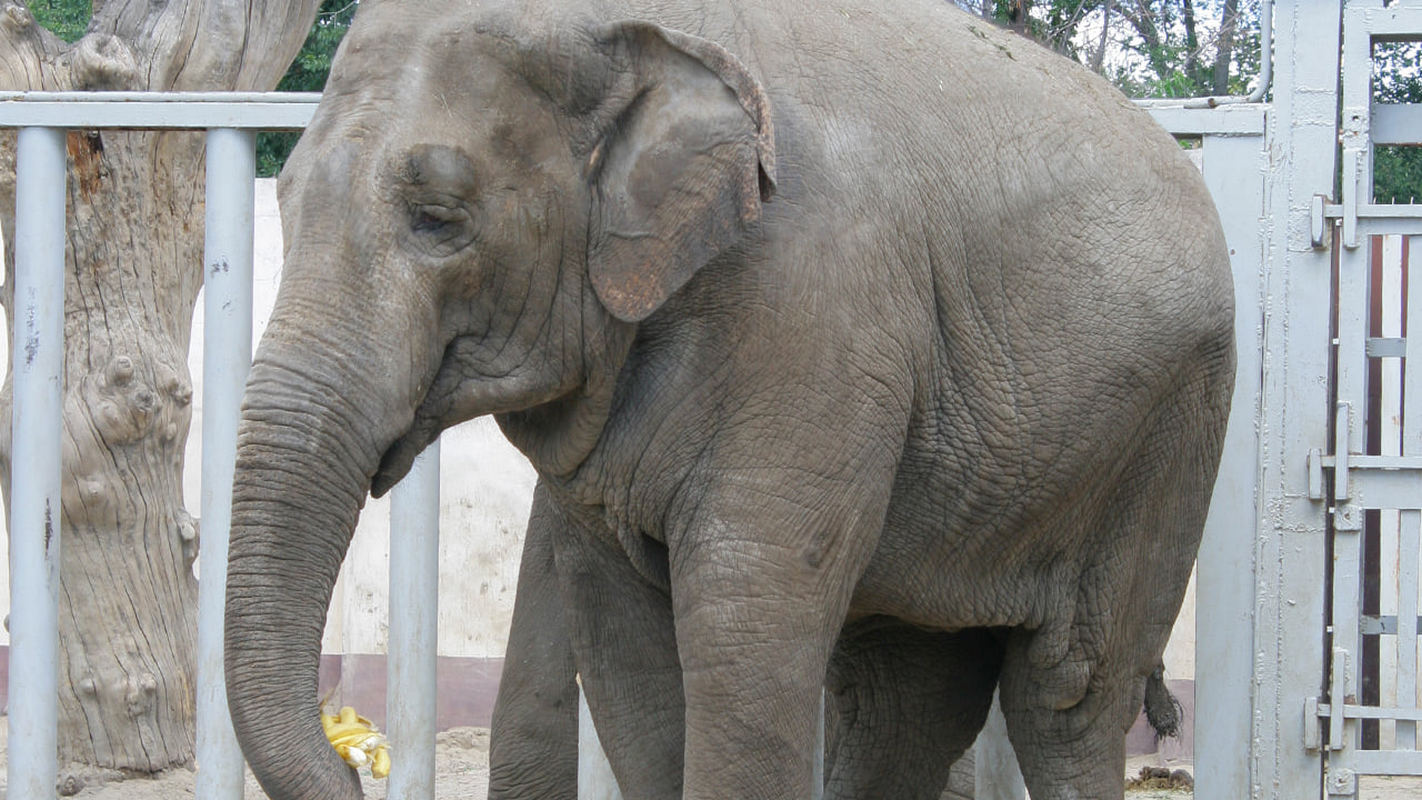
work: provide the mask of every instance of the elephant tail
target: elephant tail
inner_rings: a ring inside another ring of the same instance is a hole
[[[1164,682],[1162,665],[1158,665],[1147,678],[1144,697],[1144,709],[1147,720],[1159,739],[1178,737],[1182,715],[1181,703],[1169,692]]]

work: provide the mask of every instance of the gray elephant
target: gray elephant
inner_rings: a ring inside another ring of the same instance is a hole
[[[1039,800],[1121,797],[1124,730],[1137,712],[1183,594],[1217,465],[1234,372],[1231,277],[1217,216],[1195,169],[1149,117],[1088,71],[934,0],[478,1],[365,4],[337,56],[324,99],[280,181],[287,260],[276,308],[251,370],[239,436],[226,621],[228,697],[242,751],[274,798],[352,798],[359,788],[323,737],[314,704],[321,629],[335,576],[366,493],[384,493],[443,427],[490,413],[540,473],[530,525],[565,630],[540,641],[536,619],[554,598],[522,584],[500,706],[505,721],[575,664],[626,798],[808,798],[821,686],[851,675],[827,797],[883,797],[887,763],[902,787],[931,786],[980,724],[996,685],[1030,793]],[[536,761],[512,753],[508,782],[539,786]]]

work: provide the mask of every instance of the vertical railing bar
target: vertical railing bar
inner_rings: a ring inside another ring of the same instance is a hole
[[[822,690],[820,695],[815,737],[812,771],[812,791],[811,800],[822,800],[824,795],[826,775],[825,751],[826,735],[825,721],[826,701],[826,693]]]
[[[973,796],[979,800],[1023,800],[1026,796],[1025,784],[1015,753],[1008,739],[1007,727],[1000,703],[1000,697],[995,693],[987,719],[974,745],[975,791]]]
[[[1366,405],[1365,343],[1368,314],[1368,292],[1371,241],[1365,241],[1363,247],[1339,250],[1338,303],[1337,395],[1339,414],[1349,418],[1338,420],[1336,450],[1340,462],[1346,461],[1346,454],[1363,452],[1362,426]],[[1347,676],[1336,676],[1331,685],[1346,687],[1346,691],[1356,693],[1360,687],[1361,653],[1360,621],[1362,537],[1359,530],[1335,526],[1334,538],[1332,619],[1334,648],[1346,651],[1349,657],[1334,660],[1334,664],[1346,664]],[[1331,759],[1330,764],[1346,766],[1348,757],[1358,744],[1358,725],[1347,724],[1340,739],[1332,741],[1330,747],[1340,752]],[[1340,505],[1352,496],[1341,468],[1334,494]],[[1330,702],[1339,703],[1343,698],[1333,697]]]
[[[577,767],[577,800],[622,800],[622,796],[609,762],[597,734],[595,725],[580,682],[578,692],[579,701]]]
[[[1369,247],[1362,247],[1355,250],[1340,251],[1338,301],[1337,402],[1351,405],[1351,412],[1346,429],[1348,433],[1346,440],[1335,442],[1336,454],[1359,454],[1363,452],[1363,418],[1367,403],[1365,370],[1368,362],[1365,347],[1368,317]],[[1347,486],[1335,486],[1335,498],[1342,499],[1349,497]]]
[[[1389,340],[1403,337],[1403,273],[1401,236],[1389,235],[1374,241],[1379,247],[1380,286],[1373,293],[1380,310],[1380,326],[1376,334]],[[1402,420],[1402,360],[1388,356],[1373,362],[1379,373],[1378,418],[1372,423],[1378,428],[1379,456],[1401,456]],[[1380,614],[1395,613],[1400,604],[1401,572],[1400,557],[1405,558],[1406,550],[1400,546],[1401,512],[1394,509],[1381,509],[1378,514],[1378,606]],[[1386,639],[1379,639],[1377,663],[1369,668],[1378,680],[1378,697],[1381,705],[1395,705],[1398,688],[1400,638],[1394,636],[1395,647],[1385,647]],[[1378,726],[1378,745],[1385,750],[1396,745],[1397,724],[1383,721]]]
[[[409,473],[392,491],[391,506],[389,577],[389,628],[386,720],[393,754],[388,796],[394,800],[434,800],[436,766],[435,762],[438,596],[440,467],[440,448],[437,440],[416,459]]]
[[[1419,535],[1422,531],[1422,510],[1403,510],[1400,514],[1401,522],[1398,543],[1398,607],[1396,700],[1398,706],[1404,708],[1417,708],[1418,617],[1419,561]],[[1399,720],[1396,724],[1395,746],[1400,749],[1416,749],[1416,722]]]
[[[241,800],[245,765],[235,738],[227,706],[223,666],[223,618],[237,430],[241,400],[251,362],[255,180],[255,134],[246,130],[214,129],[207,133],[204,280],[204,336],[202,418],[201,534],[199,576],[196,798],[200,800]]]
[[[1403,436],[1402,454],[1410,456],[1422,455],[1422,251],[1418,246],[1422,237],[1407,237],[1407,254],[1405,267],[1407,278],[1406,301],[1406,328],[1405,332]]]
[[[13,382],[10,518],[10,616],[8,797],[17,798],[54,797],[57,774],[58,671],[57,619],[61,525],[61,449],[64,354],[63,342],[66,202],[66,132],[60,129],[28,128],[19,130],[17,143],[14,313],[12,350]]]

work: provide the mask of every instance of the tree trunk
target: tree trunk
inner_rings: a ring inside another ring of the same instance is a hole
[[[1105,0],[1102,7],[1103,13],[1101,28],[1097,48],[1091,58],[1090,67],[1094,72],[1101,73],[1104,59],[1104,54],[1108,44],[1112,9],[1112,0]]]
[[[1228,94],[1230,66],[1232,62],[1239,12],[1239,0],[1224,0],[1222,9],[1221,24],[1216,53],[1212,68],[1211,95],[1222,96]]]
[[[60,761],[149,773],[192,762],[194,734],[197,522],[184,509],[181,478],[193,396],[187,361],[192,311],[203,274],[204,140],[200,133],[78,131],[69,133],[60,635]],[[270,90],[286,70],[314,21],[318,0],[198,0],[163,2],[96,0],[87,35],[69,46],[36,24],[24,4],[0,1],[0,90]],[[14,233],[14,133],[0,140],[0,217],[9,243]],[[10,379],[7,375],[0,408],[4,421],[0,473],[8,494]],[[7,247],[4,303],[12,323],[13,249]]]
[[[1199,91],[1206,86],[1200,70],[1200,47],[1197,32],[1196,17],[1192,0],[1182,0],[1182,8],[1183,20],[1186,33],[1186,48],[1183,71],[1195,89]]]

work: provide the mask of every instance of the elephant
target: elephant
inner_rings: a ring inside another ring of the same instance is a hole
[[[227,697],[241,751],[272,798],[358,798],[359,784],[324,739],[315,706],[320,637],[331,589],[365,497],[385,493],[443,428],[489,413],[537,470],[525,563],[495,729],[500,791],[560,792],[537,767],[537,749],[564,764],[558,730],[520,732],[520,704],[555,703],[575,668],[627,800],[810,797],[821,688],[830,683],[838,722],[826,797],[924,796],[981,724],[995,689],[1030,793],[1039,800],[1122,797],[1124,734],[1153,682],[1200,540],[1223,439],[1234,375],[1233,295],[1227,248],[1208,191],[1177,143],[1105,81],[1057,55],[936,0],[589,0],[435,0],[419,4],[367,1],[338,51],[322,101],[279,179],[285,261],[275,309],[252,364],[239,427],[225,617]]]

